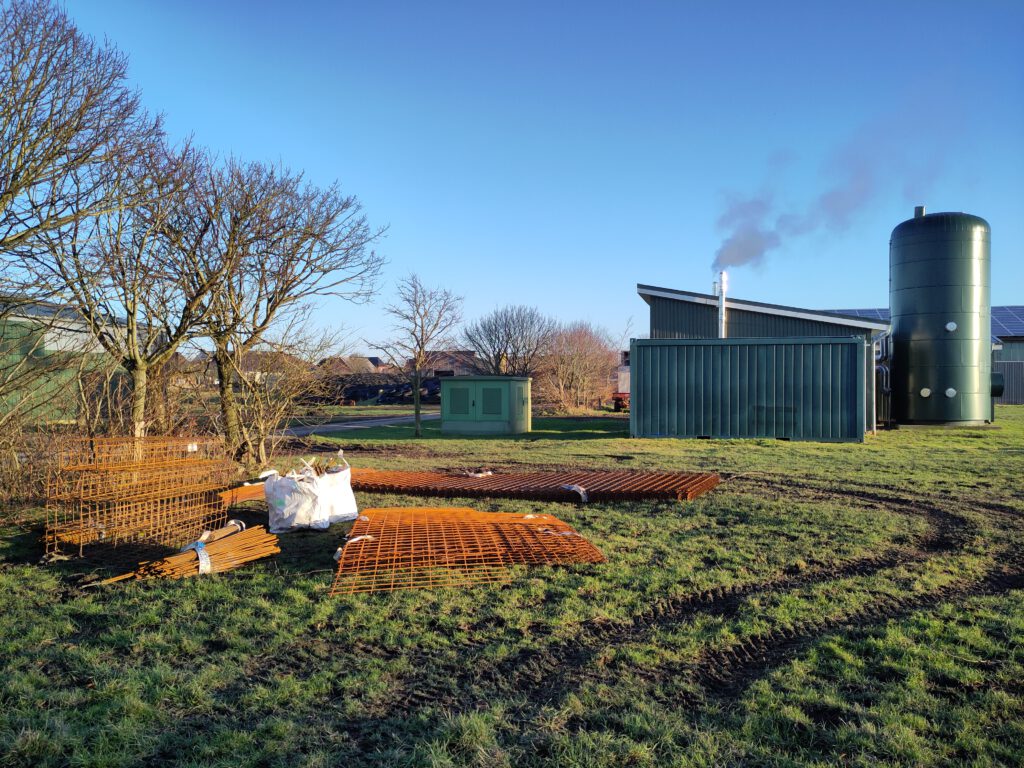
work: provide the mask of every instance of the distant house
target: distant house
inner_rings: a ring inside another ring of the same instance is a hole
[[[426,352],[427,362],[422,374],[424,378],[470,375],[478,372],[476,352],[468,350],[438,350]],[[411,369],[411,360],[406,366]]]
[[[322,370],[329,375],[344,376],[357,374],[390,372],[395,369],[380,357],[370,356],[353,355],[349,356],[333,356],[320,361],[318,365]]]

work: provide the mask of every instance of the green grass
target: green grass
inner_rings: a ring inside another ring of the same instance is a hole
[[[8,526],[0,543],[0,764],[34,766],[230,765],[637,766],[1019,765],[1024,759],[1024,493],[1024,408],[1002,407],[993,429],[901,430],[879,434],[860,444],[723,441],[630,440],[622,418],[535,419],[535,433],[513,439],[442,437],[433,422],[419,441],[405,425],[321,438],[359,466],[414,468],[569,466],[720,471],[726,479],[717,490],[691,503],[552,504],[503,500],[451,500],[478,510],[550,511],[576,527],[608,555],[608,564],[559,569],[519,568],[509,586],[327,598],[341,530],[283,535],[281,556],[237,572],[201,580],[81,588],[79,562],[39,566],[38,524]],[[410,497],[359,494],[362,507],[423,503]]]

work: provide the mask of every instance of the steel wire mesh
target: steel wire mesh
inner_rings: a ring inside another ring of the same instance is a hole
[[[76,546],[80,555],[88,545],[142,543],[178,547],[195,540],[205,530],[221,526],[226,519],[226,506],[220,494],[236,474],[235,465],[225,457],[223,442],[214,438],[101,438],[76,440],[61,449],[56,456],[47,483],[47,527],[45,537],[46,550],[52,554]]]
[[[464,508],[384,508],[363,510],[340,553],[338,569],[331,590],[332,595],[505,582],[511,578],[513,565],[558,565],[605,562],[602,553],[572,528],[554,516],[480,512]]]
[[[503,497],[555,501],[572,501],[581,499],[579,492],[566,486],[577,486],[585,491],[589,501],[641,500],[646,499],[691,500],[715,488],[720,482],[719,475],[710,473],[652,472],[587,470],[499,473],[483,476],[459,475],[425,471],[399,471],[352,468],[352,485],[355,490],[371,492],[391,492],[440,497]]]

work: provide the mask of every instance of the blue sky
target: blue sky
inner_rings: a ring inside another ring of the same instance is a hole
[[[324,300],[317,319],[324,326],[343,324],[357,337],[386,337],[382,311],[396,280],[411,271],[463,294],[468,319],[507,303],[531,304],[564,320],[593,320],[618,335],[647,333],[646,305],[635,295],[635,283],[709,291],[716,254],[740,263],[730,268],[731,293],[736,297],[809,307],[886,306],[889,233],[921,203],[930,211],[960,210],[986,217],[993,229],[992,303],[1024,304],[1024,2],[695,3],[197,2],[190,0],[72,0],[66,7],[83,31],[109,39],[130,56],[131,75],[151,110],[164,112],[172,137],[189,136],[219,154],[283,163],[324,184],[337,179],[361,200],[372,223],[390,226],[379,248],[389,259],[380,298],[366,307]]]

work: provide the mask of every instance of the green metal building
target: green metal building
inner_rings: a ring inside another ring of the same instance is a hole
[[[517,434],[529,432],[532,426],[531,381],[529,377],[483,376],[441,377],[441,429],[443,433],[458,434]]]
[[[888,322],[829,311],[823,311],[730,298],[725,299],[728,338],[751,338],[813,336],[841,336],[860,335],[869,338],[890,328]],[[715,295],[637,284],[637,292],[650,307],[650,339],[713,339],[718,337],[717,329],[719,298]]]
[[[832,441],[863,440],[865,432],[875,430],[875,385],[873,337],[888,330],[888,322],[838,313],[737,299],[641,284],[636,289],[650,308],[650,340],[635,340],[631,349],[631,431],[634,436],[755,437]],[[718,338],[723,319],[725,338]]]
[[[773,438],[795,440],[862,441],[865,435],[867,342],[861,335],[781,338],[633,340],[630,355],[632,382],[630,419],[631,435],[639,437]]]

